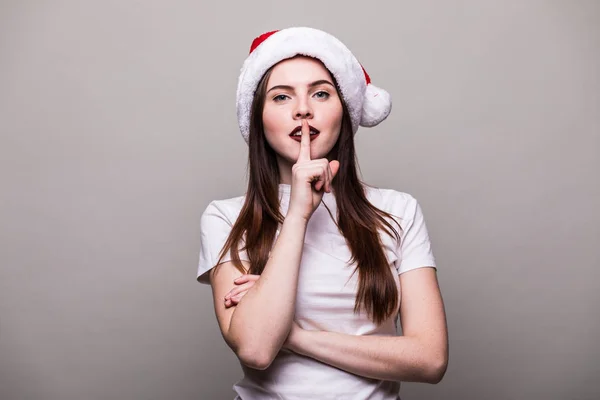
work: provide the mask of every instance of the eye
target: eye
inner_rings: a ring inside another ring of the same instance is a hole
[[[288,98],[288,96],[283,94],[281,94],[276,96],[272,99],[276,102],[283,101],[287,98]]]
[[[320,91],[316,93],[315,94],[314,96],[320,99],[326,99],[331,95],[328,92],[324,91]]]

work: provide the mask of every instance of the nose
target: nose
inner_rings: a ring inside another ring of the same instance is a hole
[[[294,119],[305,119],[312,118],[313,116],[313,112],[307,100],[305,99],[299,99],[299,100],[294,111]]]

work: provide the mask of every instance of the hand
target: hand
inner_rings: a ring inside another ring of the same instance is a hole
[[[339,169],[339,161],[335,160],[329,161],[325,158],[316,160],[311,160],[310,155],[310,129],[307,120],[302,118],[300,151],[298,159],[292,168],[292,180],[290,200],[290,205],[288,209],[288,215],[293,214],[300,216],[308,221],[320,203],[323,195],[324,191],[331,192],[331,183]]]
[[[225,296],[225,307],[228,308],[237,305],[241,299],[260,277],[260,275],[246,274],[239,277],[234,280],[235,287],[229,292]]]

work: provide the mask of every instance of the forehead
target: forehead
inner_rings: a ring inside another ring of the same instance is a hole
[[[288,85],[293,86],[302,85],[306,85],[317,80],[331,80],[331,75],[320,60],[311,57],[297,56],[296,57],[284,60],[276,64],[273,68],[268,82],[268,86],[281,85]]]

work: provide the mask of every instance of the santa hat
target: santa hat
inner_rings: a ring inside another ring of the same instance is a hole
[[[251,46],[249,55],[243,64],[239,78],[237,92],[237,112],[239,127],[244,139],[248,144],[251,107],[258,84],[265,73],[269,68],[281,61],[299,55],[304,55],[319,59],[332,74],[338,83],[341,94],[347,106],[352,123],[353,134],[357,132],[359,126],[370,127],[377,125],[387,117],[391,110],[391,96],[386,91],[371,84],[370,77],[356,58],[344,44],[332,35],[316,29],[304,27],[294,27],[281,30],[268,32],[254,39]]]

